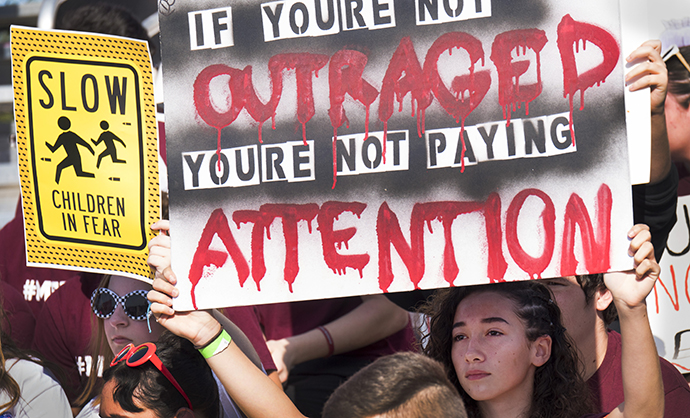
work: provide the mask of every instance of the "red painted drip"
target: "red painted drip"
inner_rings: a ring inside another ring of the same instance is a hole
[[[391,265],[391,245],[394,246],[407,268],[411,280],[416,290],[424,272],[423,219],[420,212],[419,204],[415,204],[412,213],[410,229],[411,243],[408,245],[403,235],[396,215],[390,209],[385,201],[379,208],[376,227],[379,252],[379,288],[386,293],[394,278]]]
[[[299,270],[298,253],[297,222],[304,221],[311,223],[318,211],[318,205],[314,204],[299,205],[281,204],[265,204],[260,207],[259,211],[241,210],[233,212],[233,219],[238,225],[242,223],[253,223],[251,244],[252,250],[252,276],[260,292],[260,283],[266,272],[264,256],[264,231],[267,239],[271,239],[270,234],[270,226],[276,218],[281,218],[283,227],[283,234],[286,246],[286,256],[284,272],[284,278],[288,285],[290,292],[292,292],[292,286]],[[308,224],[310,234],[312,228]]]
[[[460,215],[485,209],[481,202],[435,202],[420,204],[421,219],[425,222],[430,233],[432,233],[431,220],[438,219],[442,223],[444,231],[444,238],[443,269],[444,279],[452,286],[459,272],[452,237],[452,227],[454,220]]]
[[[203,268],[214,265],[220,268],[225,264],[229,253],[237,270],[240,285],[243,286],[249,274],[249,267],[246,260],[239,248],[229,227],[227,219],[222,209],[216,209],[211,214],[203,230],[195,252],[193,258],[188,276],[192,286],[190,291],[193,307],[197,309],[195,294],[195,289],[203,275]],[[209,248],[213,238],[217,234],[225,246],[228,253],[211,250]]]
[[[572,194],[566,206],[564,221],[563,243],[561,253],[561,276],[575,275],[578,263],[574,255],[574,251],[576,228],[579,228],[583,246],[584,262],[586,270],[590,272],[596,272],[607,271],[610,267],[610,246],[612,197],[611,190],[606,184],[602,184],[597,194],[596,209],[597,227],[595,232],[585,204],[577,194]]]
[[[571,120],[570,128],[574,146],[575,142],[572,114],[573,110],[572,98],[576,91],[580,90],[581,100],[580,110],[584,110],[584,93],[586,89],[604,81],[617,65],[620,49],[616,40],[610,33],[601,27],[573,20],[570,15],[565,15],[557,27],[558,37],[557,42],[563,67],[564,81],[564,96],[569,96]],[[580,75],[578,73],[575,58],[575,52],[579,51],[578,44],[581,39],[585,43],[589,41],[600,49],[603,55],[603,60],[600,64]]]
[[[548,267],[553,255],[555,244],[555,209],[552,200],[543,191],[536,189],[527,189],[520,192],[512,201],[507,211],[506,222],[506,240],[509,252],[516,263],[522,270],[528,273],[531,279],[535,279],[540,278],[544,270]],[[523,250],[518,238],[517,229],[519,217],[525,202],[527,198],[533,196],[541,199],[545,206],[540,216],[544,233],[544,246],[542,254],[538,257],[533,257]]]
[[[359,202],[337,202],[332,201],[324,203],[321,207],[317,218],[318,228],[321,233],[322,245],[323,253],[326,264],[334,273],[341,275],[346,273],[346,269],[349,268],[359,272],[360,278],[363,277],[363,269],[368,263],[371,257],[367,254],[355,254],[345,255],[339,254],[336,250],[336,246],[339,250],[343,243],[347,248],[349,240],[356,234],[356,228],[352,227],[340,230],[333,230],[334,221],[341,214],[345,212],[350,212],[359,218],[367,205]]]
[[[487,93],[491,83],[490,75],[488,70],[475,72],[474,67],[477,62],[484,59],[484,52],[480,41],[468,34],[461,32],[450,32],[442,35],[432,44],[426,56],[423,71],[426,76],[427,82],[432,92],[446,112],[459,123],[460,119],[465,119],[479,104]],[[456,92],[469,91],[469,100],[458,99],[443,83],[438,71],[438,61],[441,55],[452,48],[463,48],[469,53],[471,64],[468,69],[469,74],[455,77],[451,84],[452,90]]]
[[[417,109],[417,115],[424,115],[424,111],[433,101],[427,81],[411,41],[409,37],[403,37],[390,61],[382,82],[378,112],[380,121],[384,123],[384,145],[387,139],[387,123],[394,112],[396,98],[399,104],[398,111],[402,113],[404,97],[409,93],[411,94],[412,112],[413,116],[415,105]]]
[[[534,29],[524,29],[505,32],[496,36],[492,45],[491,59],[495,64],[498,72],[499,94],[499,103],[502,107],[504,116],[509,126],[511,117],[511,107],[520,106],[520,103],[528,104],[541,94],[542,90],[540,63],[540,54],[547,41],[545,31]],[[519,56],[520,47],[524,56],[528,47],[536,53],[536,64],[537,84],[520,85],[520,76],[526,73],[530,66],[530,61],[513,61],[511,53],[516,48]]]
[[[484,214],[486,227],[488,260],[487,275],[492,283],[505,281],[504,277],[507,270],[507,263],[503,255],[502,244],[501,205],[500,197],[496,192],[489,195],[485,204]]]

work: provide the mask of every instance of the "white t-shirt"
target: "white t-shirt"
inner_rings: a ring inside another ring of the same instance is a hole
[[[45,369],[40,365],[28,360],[8,359],[5,363],[5,367],[9,375],[18,383],[20,390],[20,397],[16,405],[4,414],[14,418],[72,418],[72,413],[69,402],[62,388],[51,376],[47,374]],[[7,393],[0,392],[0,404],[6,403],[11,399]]]

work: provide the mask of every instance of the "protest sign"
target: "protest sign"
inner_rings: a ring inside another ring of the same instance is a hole
[[[618,1],[548,2],[544,1],[304,0],[227,2],[206,0],[159,3],[163,62],[171,212],[172,261],[181,289],[177,310],[357,295],[631,268],[625,235],[632,224],[620,57]]]
[[[150,60],[146,42],[117,37],[71,32],[45,31],[13,26],[11,33],[15,117],[17,126],[18,148],[28,265],[122,274],[134,277],[150,277],[150,270],[146,262],[148,241],[153,236],[148,226],[159,218],[159,197],[157,173],[157,143]]]
[[[690,205],[690,195],[679,196],[677,211],[677,222],[670,234],[667,246],[660,262],[661,268],[661,274],[655,286],[654,290],[647,299],[649,316],[659,355],[675,365],[683,373],[690,373],[690,292],[688,279],[690,274],[690,220],[687,209]]]

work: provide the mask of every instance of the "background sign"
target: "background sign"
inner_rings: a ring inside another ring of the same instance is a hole
[[[152,235],[148,226],[158,218],[157,145],[150,64],[147,43],[123,38],[67,32],[52,32],[12,27],[12,38],[15,102],[26,235],[28,264],[94,271],[116,272],[143,277],[150,275],[146,261],[148,241]]]
[[[545,1],[305,0],[225,2],[180,0],[159,10],[163,49],[174,270],[181,279],[177,310],[366,294],[631,268],[625,235],[632,222],[624,117],[618,1],[549,2]]]

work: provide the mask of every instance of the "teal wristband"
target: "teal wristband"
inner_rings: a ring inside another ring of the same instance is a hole
[[[204,347],[198,350],[205,359],[212,357],[218,354],[227,348],[230,344],[232,340],[231,336],[223,329],[219,335],[211,342]]]

